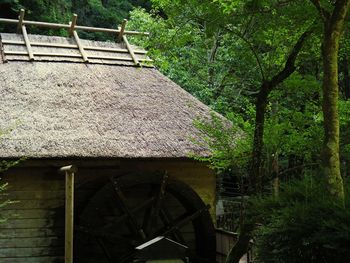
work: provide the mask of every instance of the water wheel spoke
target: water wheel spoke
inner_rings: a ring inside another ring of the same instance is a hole
[[[184,226],[191,221],[192,221],[199,217],[204,212],[210,209],[210,205],[207,205],[207,206],[203,208],[198,210],[190,215],[186,214],[183,215],[176,219],[171,227],[159,232],[158,236],[168,236],[176,231],[181,229]]]
[[[126,215],[129,219],[128,224],[132,230],[133,231],[137,234],[144,240],[146,239],[146,236],[142,228],[139,226],[137,221],[132,212],[129,208],[127,204],[127,201],[122,191],[118,181],[116,178],[112,177],[111,180],[115,192],[117,197],[118,202],[122,210]]]
[[[108,261],[108,262],[113,263],[113,261],[112,257],[109,252],[104,242],[101,238],[97,238],[97,242],[100,246],[106,257]]]
[[[160,215],[161,219],[165,225],[165,226],[170,227],[174,225],[174,220],[172,216],[166,207],[163,207],[160,211]],[[174,232],[172,233],[175,239],[181,243],[181,244],[186,245],[187,245],[180,230],[178,229],[174,229]]]
[[[198,255],[193,252],[189,251],[191,252],[188,252],[188,257],[189,255],[190,259],[196,262],[205,263],[212,263],[212,261],[207,259],[207,258],[202,257]]]
[[[80,232],[92,237],[94,237],[100,239],[106,239],[110,241],[112,241],[116,243],[120,242],[127,243],[131,243],[133,240],[130,238],[125,237],[108,232],[101,228],[96,228],[92,229],[87,227],[76,225],[75,226],[75,230],[78,232]]]
[[[102,227],[100,228],[102,232],[103,231],[108,231],[109,229],[119,225],[125,222],[129,217],[127,214],[124,214],[120,216],[113,216],[105,217],[105,220],[106,224]],[[143,203],[131,209],[131,213],[134,214],[135,214],[140,211],[141,211],[149,206],[151,206],[154,201],[155,197],[151,197]]]
[[[162,205],[165,194],[166,187],[168,180],[169,175],[165,172],[162,178],[158,193],[155,199],[153,204],[148,212],[149,213],[145,213],[145,217],[143,225],[143,228],[145,232],[150,234],[151,236],[151,233],[149,233],[153,226],[157,224],[157,218]]]

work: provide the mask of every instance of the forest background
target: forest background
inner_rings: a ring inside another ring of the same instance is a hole
[[[263,262],[350,262],[350,228],[350,218],[348,210],[347,179],[350,173],[350,22],[347,12],[350,1],[304,0],[125,0],[0,0],[0,17],[16,18],[21,7],[26,9],[26,19],[53,22],[67,23],[71,18],[72,12],[78,14],[78,24],[92,26],[115,28],[126,18],[130,19],[126,28],[151,32],[150,38],[133,39],[134,43],[146,47],[155,65],[159,70],[210,107],[232,121],[234,127],[227,127],[215,114],[212,122],[197,121],[195,125],[202,131],[204,140],[211,148],[213,155],[205,160],[222,176],[229,176],[236,182],[237,192],[254,197],[247,203],[242,218],[238,245],[233,249],[228,261],[235,262],[247,249],[250,238],[257,240],[256,260]],[[80,37],[101,40],[113,40],[113,36],[103,34],[82,32]],[[45,31],[45,34],[68,35],[65,30],[57,31]],[[44,33],[39,29],[32,28],[29,33]],[[0,31],[14,31],[7,27],[1,27]]]

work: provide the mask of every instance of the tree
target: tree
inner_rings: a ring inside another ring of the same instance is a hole
[[[323,94],[323,103],[324,125],[325,136],[322,153],[322,162],[324,173],[328,187],[328,190],[331,195],[342,202],[344,202],[344,193],[343,180],[340,171],[339,148],[339,125],[338,102],[339,93],[338,80],[338,64],[339,42],[341,37],[346,16],[350,6],[350,0],[341,0],[335,1],[333,7],[324,7],[319,0],[311,0],[317,9],[323,22],[323,38],[322,47],[323,69],[323,82],[322,86]]]

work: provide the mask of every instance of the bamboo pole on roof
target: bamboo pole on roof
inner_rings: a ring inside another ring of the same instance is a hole
[[[54,43],[34,42],[30,42],[31,46],[55,47],[60,48],[78,49],[78,45],[68,44]],[[128,49],[116,48],[101,47],[89,46],[83,46],[84,50],[103,51],[107,52],[120,53],[128,53]],[[25,41],[9,40],[3,39],[2,42],[3,44],[18,45],[25,45]],[[135,54],[147,54],[147,51],[143,50],[133,50]]]
[[[22,8],[20,11],[18,22],[17,28],[17,32],[18,34],[21,33],[23,23],[25,12],[24,8],[23,10]]]
[[[73,34],[74,37],[80,52],[84,62],[88,62],[89,61],[86,53],[84,49],[82,43],[81,45],[80,39],[76,31],[74,29]]]
[[[125,28],[127,23],[127,19],[124,19],[121,26],[120,31],[117,38],[117,42],[121,42],[124,34]]]
[[[27,20],[23,20],[23,24],[27,25],[32,26],[44,27],[54,29],[62,29],[60,28],[66,29],[70,29],[71,26],[68,24],[53,23],[43,22],[31,21]],[[120,30],[118,29],[112,29],[95,27],[81,26],[78,25],[74,27],[76,30],[80,30],[94,32],[98,32],[113,33],[115,34],[120,32]],[[149,36],[149,32],[145,32],[131,31],[125,30],[124,33],[126,35],[134,35]],[[0,18],[0,23],[18,24],[19,20],[17,19],[12,19]]]
[[[134,63],[136,64],[134,65],[140,66],[140,63],[136,57],[127,39],[125,35],[122,36],[124,37],[122,37],[125,44]]]
[[[70,23],[69,35],[70,37],[73,36],[73,32],[75,29],[75,28],[77,21],[77,14],[73,14],[72,19],[72,21]]]
[[[27,31],[25,25],[22,25],[22,32],[24,39],[28,54],[30,62],[34,60],[34,56],[31,46],[28,36]]]

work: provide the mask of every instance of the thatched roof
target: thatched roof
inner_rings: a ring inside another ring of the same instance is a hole
[[[197,138],[198,131],[193,125],[193,120],[198,117],[209,117],[210,109],[185,91],[154,68],[142,68],[101,64],[92,64],[74,63],[67,61],[40,61],[28,62],[26,57],[10,59],[10,56],[5,56],[9,63],[0,63],[0,129],[5,130],[13,127],[0,138],[0,158],[7,158],[24,156],[34,158],[71,157],[119,157],[123,158],[186,157],[193,152],[202,155],[208,154],[207,150],[192,143],[191,137]],[[49,41],[62,43],[69,40],[65,38],[47,37]],[[18,35],[2,34],[2,38],[18,38]],[[115,45],[89,41],[93,45]],[[23,48],[19,44],[17,48]],[[13,44],[12,49],[17,47]]]

